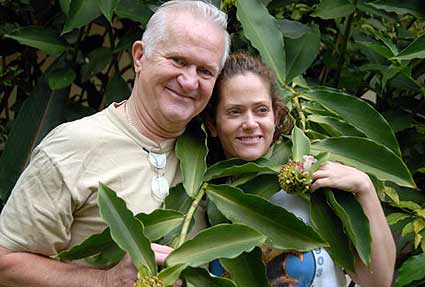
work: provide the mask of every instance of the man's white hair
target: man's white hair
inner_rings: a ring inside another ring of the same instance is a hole
[[[166,41],[168,23],[169,19],[173,19],[172,15],[179,12],[189,13],[195,17],[209,21],[212,23],[216,24],[223,29],[224,35],[224,54],[220,64],[220,70],[221,70],[228,56],[230,48],[230,37],[226,29],[227,27],[227,15],[209,2],[204,1],[182,0],[174,0],[163,3],[157,10],[150,19],[143,34],[142,40],[144,44],[144,53],[146,57],[150,58],[154,49],[156,48],[157,44],[162,41]]]

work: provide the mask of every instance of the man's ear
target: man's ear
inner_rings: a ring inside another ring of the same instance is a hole
[[[144,54],[144,45],[142,41],[138,40],[133,43],[132,49],[132,53],[134,69],[135,73],[137,73],[141,71],[142,62],[142,58]]]
[[[217,137],[218,135],[216,127],[215,121],[211,120],[213,119],[208,118],[206,121],[206,125],[212,137]]]

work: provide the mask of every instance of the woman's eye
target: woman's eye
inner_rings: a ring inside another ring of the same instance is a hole
[[[257,111],[261,113],[266,113],[270,110],[266,107],[260,107],[260,109],[259,107]]]
[[[229,110],[228,113],[229,115],[234,116],[241,114],[240,113],[240,111],[235,109],[233,110]]]

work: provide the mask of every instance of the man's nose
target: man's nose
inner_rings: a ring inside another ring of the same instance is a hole
[[[186,91],[192,91],[197,89],[199,85],[198,78],[198,76],[196,66],[192,65],[186,65],[182,70],[180,74],[177,78],[177,80],[181,87]]]

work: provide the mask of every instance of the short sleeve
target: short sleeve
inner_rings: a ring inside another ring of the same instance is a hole
[[[67,247],[71,237],[70,230],[73,220],[71,195],[63,181],[61,174],[48,156],[41,150],[36,150],[29,165],[20,176],[4,208],[0,217],[0,245],[14,251],[25,251],[50,256],[57,254],[59,251]]]

